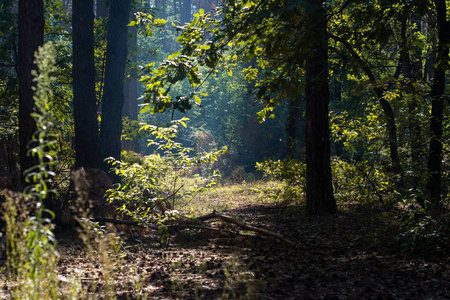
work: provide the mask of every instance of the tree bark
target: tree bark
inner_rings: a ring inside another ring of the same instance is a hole
[[[333,192],[330,158],[330,144],[328,112],[329,97],[328,74],[328,48],[327,25],[326,13],[322,7],[322,0],[309,0],[310,9],[307,10],[310,29],[310,34],[311,45],[309,49],[310,54],[306,60],[306,88],[305,92],[306,102],[306,150],[307,172],[307,212],[311,215],[323,215],[337,213],[337,207]]]
[[[189,23],[191,20],[191,16],[192,0],[183,0],[182,4],[181,17],[181,24]]]
[[[300,105],[302,98],[301,94],[296,96],[289,101],[289,106],[288,119],[286,124],[287,144],[287,157],[291,159],[300,159],[301,152],[300,142],[298,138],[299,125],[301,118],[301,114]]]
[[[428,167],[428,179],[427,186],[430,200],[436,210],[441,207],[441,184],[443,149],[442,143],[443,123],[444,102],[446,81],[445,80],[447,67],[445,62],[448,60],[450,36],[450,23],[446,18],[447,9],[445,0],[434,0],[437,16],[438,42],[437,61],[435,65],[434,75],[434,79],[431,92],[431,96],[432,106],[430,120],[430,137]]]
[[[31,115],[34,109],[34,95],[33,86],[35,86],[31,72],[36,69],[36,65],[34,64],[35,54],[39,47],[43,45],[44,27],[44,7],[43,0],[20,0],[18,4],[19,11],[18,20],[18,67],[19,95],[19,130],[20,152],[20,159],[22,178],[25,171],[32,167],[35,163],[35,160],[27,155],[29,144],[36,129],[36,124]]]
[[[123,109],[123,116],[129,118],[129,120],[138,120],[138,82],[136,76],[138,75],[131,72],[130,76],[126,79],[124,93],[125,101]],[[132,38],[128,42],[129,53],[128,58],[131,64],[136,64],[137,60],[137,29],[133,26],[128,28],[129,34]],[[125,149],[134,151],[135,152],[139,152],[139,140],[135,138],[136,139],[130,140],[124,140],[122,145]]]
[[[107,42],[106,63],[104,91],[102,101],[102,120],[100,128],[100,144],[102,159],[113,157],[119,161],[121,150],[122,112],[124,101],[124,78],[127,55],[127,42],[129,14],[130,10],[130,0],[112,0],[110,6],[110,16],[108,24]],[[103,164],[103,169],[107,172],[109,168],[107,164]]]
[[[104,18],[108,17],[109,11],[108,5],[106,4],[105,0],[97,0],[96,3],[96,18]]]
[[[435,49],[437,48],[437,37],[435,25],[436,21],[436,16],[434,11],[430,9],[427,20],[427,31],[426,35],[427,39],[426,45],[431,45],[427,51],[425,64],[424,69],[424,74],[425,79],[432,80],[434,77],[434,66],[436,62],[436,53]]]
[[[84,167],[99,168],[98,124],[97,117],[97,107],[95,89],[94,37],[93,28],[94,15],[93,11],[94,7],[94,0],[74,0],[72,9],[73,39],[73,81],[75,136],[76,167]]]
[[[399,61],[399,65],[405,81],[404,83],[407,88],[409,94],[417,93],[416,92],[412,83],[420,79],[419,75],[422,70],[422,47],[414,47],[408,51],[407,31],[409,29],[411,37],[421,33],[421,21],[419,16],[415,13],[412,13],[410,19],[403,20],[401,34],[401,49]],[[424,170],[421,169],[424,153],[422,143],[422,128],[418,111],[420,108],[417,97],[409,97],[408,104],[408,118],[409,140],[411,155],[411,167],[413,179],[413,186],[415,190],[418,186],[419,179]],[[404,8],[409,11],[411,7]],[[407,24],[410,24],[408,29]]]

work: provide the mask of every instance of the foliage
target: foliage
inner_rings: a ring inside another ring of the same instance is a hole
[[[333,186],[336,199],[340,205],[380,205],[384,209],[390,209],[397,200],[397,196],[395,192],[395,188],[383,172],[380,172],[376,165],[367,161],[357,161],[347,162],[335,156],[332,161]],[[288,203],[297,202],[305,198],[305,164],[292,159],[287,159],[275,161],[269,159],[256,165],[256,169],[263,172],[263,179],[267,181],[274,180],[282,181],[283,185],[281,193],[276,193],[271,196],[279,200],[284,201]]]
[[[0,5],[0,82],[0,128],[2,129],[0,132],[0,137],[13,135],[18,129],[18,99],[18,80],[16,74],[16,65],[13,59],[15,54],[17,42],[18,34],[17,22],[15,22],[16,16],[12,11],[13,1],[9,0],[7,1],[3,1]]]
[[[350,162],[334,157],[332,161],[333,184],[335,196],[338,203],[342,205],[349,204],[376,206],[381,206],[384,210],[389,210],[397,201],[398,196],[392,183],[385,172],[380,172],[380,166],[376,165],[369,161],[351,160]]]
[[[145,103],[151,103],[153,111],[164,111],[168,108],[183,111],[192,109],[194,103],[200,105],[201,101],[200,96],[207,96],[199,91],[204,81],[214,71],[207,71],[207,76],[202,76],[201,69],[214,70],[224,59],[235,60],[239,57],[249,62],[255,58],[257,66],[248,66],[243,71],[249,83],[256,80],[256,98],[264,100],[264,107],[259,115],[259,120],[264,120],[268,112],[270,117],[274,117],[273,111],[275,106],[279,104],[282,98],[289,98],[297,92],[299,86],[298,79],[302,73],[299,67],[305,53],[298,53],[297,47],[304,41],[296,36],[297,31],[285,30],[294,26],[302,26],[303,14],[303,7],[293,1],[284,5],[275,1],[269,1],[261,5],[253,1],[228,1],[217,14],[205,14],[203,10],[199,10],[190,24],[175,27],[181,33],[177,40],[183,46],[181,50],[172,54],[155,69],[153,63],[144,68],[151,74],[142,77],[141,81],[146,85],[145,96]],[[194,90],[190,95],[179,95],[172,97],[169,93],[173,85],[186,79]],[[227,52],[231,47],[235,47],[235,51]]]
[[[293,203],[297,203],[305,198],[306,172],[306,166],[305,164],[293,159],[287,159],[275,161],[268,159],[261,163],[257,163],[256,169],[263,172],[264,180],[278,180],[284,183],[281,194],[277,200],[282,200],[288,204]]]
[[[51,93],[49,86],[52,81],[52,74],[55,68],[55,49],[50,42],[41,47],[36,57],[36,64],[39,70],[33,74],[37,83],[34,98],[37,111],[32,115],[37,125],[37,130],[33,137],[30,147],[29,155],[36,156],[38,164],[25,172],[29,185],[23,195],[10,194],[6,198],[7,244],[10,276],[20,282],[15,288],[12,294],[14,299],[33,299],[58,298],[57,280],[54,271],[57,263],[58,255],[54,246],[55,239],[53,234],[51,220],[45,215],[54,216],[52,212],[44,207],[44,200],[49,197],[50,187],[54,174],[50,169],[53,162],[53,155],[56,145],[56,139],[53,130],[54,125],[52,113],[49,109],[48,97]]]
[[[400,220],[402,223],[399,234],[395,239],[395,241],[400,247],[401,251],[405,252],[426,253],[434,252],[441,248],[445,248],[448,243],[449,233],[447,221],[442,219],[440,220],[431,215],[423,208],[417,207],[418,205],[410,204],[404,214],[400,216]]]
[[[179,125],[185,127],[185,119],[172,121],[172,125],[166,128],[149,125],[143,125],[140,131],[148,131],[152,137],[148,145],[155,152],[143,157],[142,161],[132,162],[134,161],[124,162],[109,159],[115,171],[121,177],[123,183],[109,191],[108,198],[111,203],[119,203],[119,211],[129,216],[134,220],[144,224],[158,217],[161,225],[172,218],[176,211],[164,212],[165,208],[173,208],[174,198],[191,195],[211,188],[219,175],[215,170],[211,170],[203,177],[196,175],[196,184],[182,189],[186,182],[183,177],[194,167],[207,163],[211,163],[217,160],[220,155],[226,153],[226,149],[198,153],[194,156],[189,156],[193,149],[182,146],[176,139]],[[172,199],[172,205],[169,204]]]

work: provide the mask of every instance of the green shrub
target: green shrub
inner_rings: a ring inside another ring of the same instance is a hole
[[[368,161],[354,162],[348,162],[334,156],[332,160],[333,188],[336,199],[342,206],[347,203],[363,205],[365,204],[374,205],[380,205],[385,209],[390,209],[397,199],[397,193],[393,184],[388,175],[380,171],[378,167]]]
[[[278,180],[284,183],[281,194],[277,195],[277,201],[280,200],[288,204],[290,203],[297,202],[305,198],[306,182],[306,166],[305,164],[293,159],[288,159],[275,161],[268,159],[263,162],[256,164],[256,170],[263,172],[263,179],[270,180]]]
[[[169,208],[173,209],[175,198],[189,195],[203,191],[213,186],[219,176],[214,170],[210,170],[205,176],[195,175],[196,179],[194,184],[188,187],[184,185],[192,180],[185,180],[185,176],[190,173],[191,169],[207,162],[212,163],[221,155],[226,152],[226,149],[200,153],[194,156],[189,156],[193,149],[181,146],[176,140],[179,126],[185,126],[186,119],[176,120],[169,128],[147,125],[143,125],[140,130],[149,132],[152,137],[148,145],[154,150],[153,154],[145,156],[138,163],[131,160],[126,161],[109,160],[117,175],[121,177],[122,183],[109,191],[107,196],[111,203],[119,203],[119,211],[129,216],[134,220],[144,224],[150,221],[159,221],[161,225],[174,216],[175,211],[170,212]],[[168,211],[161,211],[167,209]]]
[[[425,209],[413,204],[408,207],[406,212],[399,217],[401,224],[398,235],[394,239],[395,243],[399,245],[402,252],[410,252],[427,253],[434,252],[440,248],[446,247],[448,243],[449,225],[444,219],[440,220],[427,213]]]

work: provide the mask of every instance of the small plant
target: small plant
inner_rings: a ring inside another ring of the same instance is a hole
[[[254,272],[248,270],[246,266],[234,256],[232,256],[231,259],[224,264],[224,271],[225,279],[222,296],[225,299],[255,299],[257,295],[257,290],[264,286],[262,282],[256,280]]]
[[[280,200],[288,204],[297,202],[304,198],[304,194],[306,181],[306,165],[293,159],[289,159],[274,161],[269,159],[261,163],[256,163],[256,169],[263,172],[265,180],[280,180],[284,185],[281,191],[281,194],[276,194],[277,200]]]
[[[174,209],[176,197],[191,196],[211,188],[216,182],[218,174],[211,169],[208,176],[197,175],[193,185],[186,187],[190,181],[185,179],[191,168],[196,167],[205,162],[215,162],[220,155],[226,152],[226,149],[202,153],[198,155],[190,156],[192,149],[183,146],[176,141],[179,126],[185,126],[186,119],[173,121],[172,127],[164,128],[145,124],[141,127],[141,131],[148,131],[152,137],[148,145],[154,150],[153,154],[143,157],[140,162],[109,160],[117,175],[121,176],[122,184],[108,191],[107,196],[110,202],[118,204],[118,210],[122,213],[143,224],[150,222],[157,222],[160,226],[160,233],[164,241],[165,233],[164,224],[170,221],[177,213]]]
[[[124,269],[124,263],[122,259],[122,244],[119,238],[111,227],[100,226],[100,224],[91,220],[91,208],[89,198],[89,183],[87,180],[87,174],[83,168],[73,172],[73,178],[75,190],[78,196],[73,210],[76,210],[77,220],[80,225],[79,234],[86,248],[86,255],[90,264],[99,266],[103,283],[100,290],[97,283],[93,278],[91,279],[89,291],[102,296],[107,299],[116,299],[116,282],[119,277],[123,275]],[[83,287],[80,283],[75,290],[78,295],[83,295],[84,298],[89,298],[87,292],[83,290]]]
[[[38,72],[34,71],[36,85],[34,98],[36,110],[32,115],[38,127],[31,142],[32,147],[28,154],[36,158],[37,164],[25,172],[28,185],[23,194],[11,193],[6,194],[5,212],[8,265],[10,280],[17,282],[14,286],[11,294],[14,299],[54,299],[60,297],[55,270],[59,255],[55,249],[55,240],[52,230],[52,225],[49,218],[54,217],[53,213],[44,207],[44,201],[51,193],[50,187],[54,173],[50,170],[54,162],[52,154],[56,148],[56,137],[54,133],[53,115],[49,108],[48,98],[52,93],[49,86],[54,79],[51,74],[55,71],[55,61],[56,53],[52,43],[47,43],[37,51],[35,62],[38,68]]]
[[[446,225],[442,222],[432,216],[424,209],[412,204],[409,206],[407,211],[399,218],[402,223],[399,234],[395,239],[396,244],[398,244],[402,252],[414,252],[427,253],[436,251],[440,247],[445,246],[448,242],[448,235],[444,233],[448,230]]]

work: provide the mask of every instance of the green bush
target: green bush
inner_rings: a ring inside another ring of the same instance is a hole
[[[306,184],[306,166],[305,164],[293,159],[287,159],[275,161],[268,159],[263,162],[256,164],[256,170],[263,172],[263,179],[270,180],[280,180],[283,184],[281,194],[276,194],[277,200],[280,200],[288,204],[299,201],[305,198]]]
[[[398,235],[394,239],[395,243],[400,247],[401,251],[406,252],[412,252],[427,253],[434,252],[442,247],[446,247],[448,242],[449,228],[448,223],[443,219],[439,219],[427,213],[425,209],[413,204],[408,207],[406,212],[399,217],[401,224]]]
[[[179,125],[184,126],[187,119],[175,120],[169,128],[147,125],[143,125],[140,130],[149,132],[152,137],[147,145],[153,149],[153,154],[145,156],[137,161],[127,158],[127,161],[109,160],[117,175],[121,177],[121,184],[108,191],[107,196],[110,202],[118,204],[119,211],[127,215],[136,221],[142,223],[158,221],[162,224],[172,217],[175,212],[170,210],[173,206],[175,198],[185,196],[205,190],[213,186],[219,176],[215,171],[210,169],[208,174],[201,176],[197,173],[195,183],[188,187],[184,185],[193,182],[184,178],[189,174],[191,169],[207,162],[212,163],[221,155],[225,153],[227,149],[204,152],[190,157],[193,149],[184,147],[176,141]],[[168,211],[161,211],[167,209]]]

